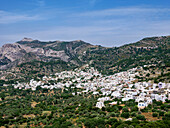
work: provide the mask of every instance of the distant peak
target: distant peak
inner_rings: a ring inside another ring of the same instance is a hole
[[[78,42],[83,41],[81,40],[74,40]]]
[[[83,42],[85,41],[79,40],[75,40],[75,42]]]
[[[24,37],[21,41],[23,41],[32,42],[33,40],[34,39]]]

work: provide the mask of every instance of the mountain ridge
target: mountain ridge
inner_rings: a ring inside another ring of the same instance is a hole
[[[37,40],[33,40],[29,38],[24,38],[24,39],[13,44],[4,44],[0,50],[0,58],[1,60],[6,57],[9,61],[6,62],[6,63],[10,61],[11,62],[15,61],[18,59],[22,59],[26,53],[32,53],[36,55],[38,60],[49,61],[48,57],[52,57],[54,59],[60,59],[66,62],[70,61],[75,64],[77,64],[77,63],[71,60],[70,60],[72,56],[74,57],[75,55],[81,47],[88,46],[92,45],[90,44],[80,40],[72,41],[68,42],[64,41],[54,41],[44,42]],[[1,67],[4,67],[6,65],[2,65],[1,63]],[[4,68],[0,68],[2,69]]]
[[[85,42],[81,40],[69,41],[51,41],[43,42],[45,41],[34,40],[30,38],[26,38],[13,44],[7,44],[3,45],[0,49],[0,69],[6,71],[17,70],[21,76],[25,73],[31,74],[33,69],[33,75],[44,74],[49,74],[60,71],[70,69],[81,66],[85,64],[89,64],[94,67],[98,69],[101,73],[106,74],[112,74],[116,72],[127,70],[131,68],[147,64],[158,64],[163,63],[167,66],[169,66],[170,50],[170,36],[162,36],[158,37],[148,37],[134,43],[126,44],[122,46],[118,47],[105,47],[98,45],[94,45]],[[40,70],[40,64],[44,68]],[[4,73],[0,73],[0,77],[2,78],[2,74]],[[29,70],[29,73],[26,71]]]

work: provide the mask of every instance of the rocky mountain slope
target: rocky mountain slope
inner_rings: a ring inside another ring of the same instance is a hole
[[[61,60],[67,62],[71,61],[70,62],[76,65],[79,65],[77,61],[76,62],[77,56],[78,54],[83,52],[86,49],[83,49],[89,47],[93,46],[80,40],[73,41],[69,42],[62,41],[44,42],[39,41],[37,40],[33,40],[29,38],[24,38],[24,39],[13,44],[4,44],[0,50],[0,68],[3,69],[7,69],[7,68],[15,66],[22,63],[29,62],[30,62],[30,58],[32,60],[36,60],[46,62],[48,62],[52,60]]]
[[[33,77],[51,74],[65,70],[69,70],[83,65],[84,64],[88,64],[94,67],[99,70],[103,74],[112,74],[116,72],[127,70],[134,67],[145,65],[156,64],[160,68],[165,68],[167,73],[169,69],[170,65],[170,36],[163,36],[161,37],[155,37],[145,38],[135,43],[129,44],[119,47],[108,48],[100,46],[95,46],[80,40],[72,41],[69,42],[65,41],[53,41],[45,42],[37,40],[33,40],[29,38],[24,38],[24,39],[13,44],[6,44],[0,48],[0,79],[6,80],[10,80],[29,79]]]

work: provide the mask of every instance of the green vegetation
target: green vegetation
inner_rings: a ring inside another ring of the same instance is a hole
[[[29,127],[40,127],[72,128],[70,127],[79,128],[83,127],[88,128],[105,128],[109,127],[116,128],[124,128],[139,127],[143,127],[156,128],[154,127],[168,128],[170,124],[170,115],[169,111],[170,107],[168,99],[166,104],[154,100],[152,105],[149,106],[143,110],[139,111],[136,104],[133,99],[122,103],[120,99],[116,99],[113,101],[117,101],[121,104],[114,105],[110,105],[109,102],[105,102],[105,108],[99,109],[95,107],[97,100],[100,96],[94,96],[90,94],[82,94],[73,96],[71,93],[81,91],[76,88],[69,88],[63,90],[59,89],[50,90],[39,88],[38,87],[36,91],[15,89],[11,86],[6,87],[0,86],[0,96],[2,101],[0,101],[0,126],[11,127],[22,127],[20,126]],[[145,111],[149,111],[147,116]],[[132,120],[125,120],[129,118]]]
[[[63,71],[64,70],[70,70],[77,67],[75,65],[68,62],[68,63],[61,60],[52,61],[46,62],[34,60],[33,61],[25,63],[23,63],[17,66],[13,72],[5,76],[7,77],[4,78],[8,79],[6,81],[2,80],[0,80],[1,81],[0,83],[3,84],[9,84],[16,83],[16,81],[23,82],[23,81],[26,82],[30,81],[32,79],[36,79],[34,80],[41,79],[43,76],[52,74]]]
[[[109,75],[118,72],[123,71],[140,66],[152,64],[157,64],[161,66],[159,67],[166,68],[170,67],[170,41],[170,37],[163,37],[160,39],[154,38],[146,38],[136,43],[125,45],[120,47],[110,48],[98,47],[89,49],[83,59],[88,61],[92,61],[91,66],[95,67],[96,68],[101,72],[104,74],[108,74]],[[160,78],[155,78],[159,80],[158,81],[162,78],[158,77]],[[168,76],[170,75],[168,74],[163,74]]]

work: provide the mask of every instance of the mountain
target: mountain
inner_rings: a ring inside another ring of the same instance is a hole
[[[150,64],[154,64],[163,63],[167,66],[170,66],[170,36],[164,36],[160,37],[155,37],[145,38],[135,43],[124,45],[120,47],[111,48],[107,48],[99,47],[95,49],[90,49],[86,52],[86,56],[84,56],[84,59],[91,61],[92,61],[92,65],[105,74],[112,74],[113,72],[117,72],[129,69],[135,67]]]
[[[87,64],[94,67],[99,70],[103,74],[113,74],[117,72],[127,70],[134,67],[145,65],[156,64],[161,69],[166,68],[166,74],[169,70],[170,64],[170,36],[163,36],[159,37],[153,37],[145,38],[137,42],[121,46],[122,47],[116,47],[108,48],[96,45],[92,45],[81,40],[71,41],[50,41],[46,42],[44,41],[34,40],[30,38],[26,38],[13,44],[7,44],[3,45],[0,49],[0,78],[5,80],[9,80],[30,79],[33,77],[52,74],[58,72],[65,70],[70,70],[77,67]]]
[[[61,60],[66,62],[70,62],[76,65],[79,65],[77,61],[76,62],[77,56],[78,54],[82,53],[85,49],[86,48],[92,46],[88,43],[83,42],[85,41],[78,40],[69,42],[63,41],[56,41],[44,42],[36,40],[33,40],[29,38],[24,38],[24,39],[13,44],[4,44],[0,50],[0,68],[2,69],[6,69],[10,67],[15,66],[19,64],[27,62],[30,62],[30,58],[32,60],[36,60],[46,62],[48,62],[52,60]]]

